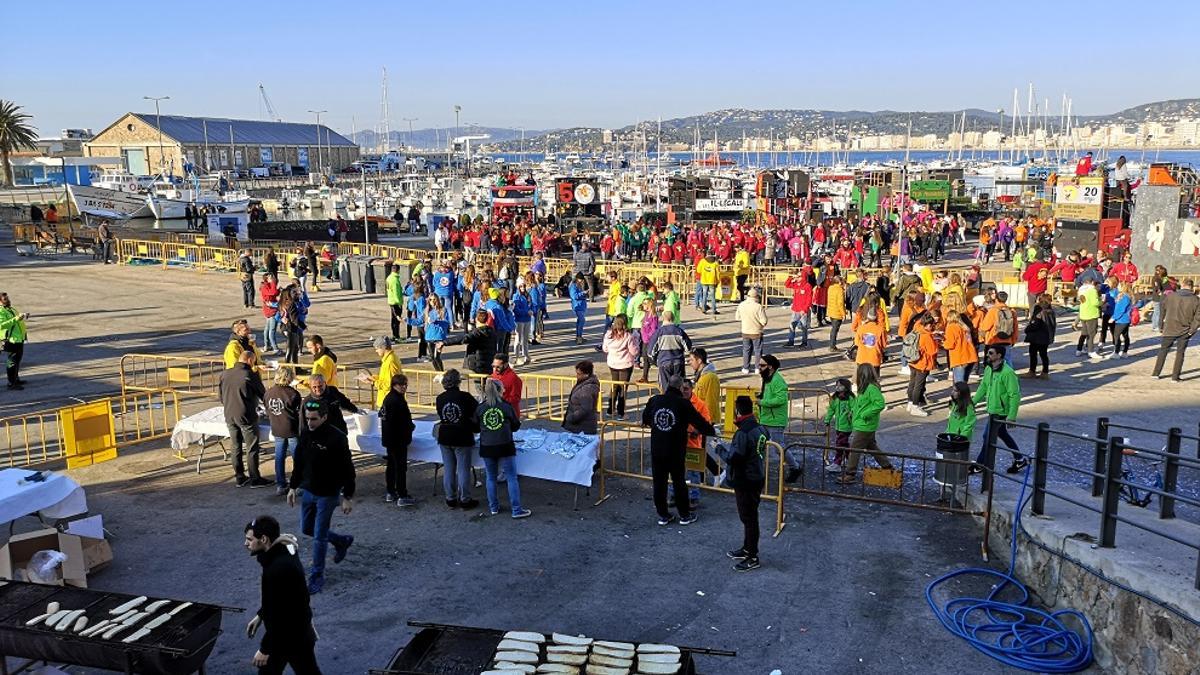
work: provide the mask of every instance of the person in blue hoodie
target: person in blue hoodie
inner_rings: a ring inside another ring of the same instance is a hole
[[[544,321],[548,318],[547,305],[547,291],[543,275],[531,271],[526,273],[525,278],[530,299],[533,321],[530,345],[539,345],[544,333]]]
[[[445,370],[441,359],[444,343],[449,333],[451,322],[451,311],[448,305],[442,300],[442,296],[435,294],[429,298],[425,315],[424,338],[428,351],[427,353],[434,369],[440,372]]]
[[[512,299],[511,309],[515,322],[513,356],[515,365],[524,365],[530,363],[529,352],[533,314],[532,301],[524,277],[517,278],[516,291]]]
[[[449,259],[441,262],[437,269],[431,276],[431,283],[432,295],[438,296],[445,307],[453,307],[452,301],[457,287],[457,279]]]
[[[507,354],[510,337],[516,329],[515,319],[512,310],[508,308],[507,290],[495,287],[487,289],[488,299],[482,308],[491,316],[496,338],[495,349],[495,354]]]
[[[1118,280],[1114,277],[1107,277],[1098,287],[1098,292],[1100,296],[1104,301],[1104,305],[1101,320],[1101,331],[1098,344],[1102,346],[1107,342],[1108,336],[1110,330],[1114,330],[1114,343],[1115,341],[1115,331],[1113,317],[1117,293],[1117,286]]]
[[[583,344],[583,334],[586,318],[589,291],[586,279],[582,273],[577,273],[568,288],[572,310],[575,315],[575,332],[577,345]]]
[[[1111,319],[1112,323],[1114,351],[1107,357],[1119,359],[1128,358],[1128,352],[1130,344],[1129,329],[1132,319],[1134,304],[1131,285],[1123,282],[1116,285],[1114,291],[1112,315]]]

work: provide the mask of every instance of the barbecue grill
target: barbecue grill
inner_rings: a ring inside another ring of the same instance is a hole
[[[134,633],[142,624],[127,629],[108,641],[98,635],[83,637],[70,630],[60,632],[40,622],[34,626],[25,626],[27,621],[44,613],[49,602],[58,602],[61,609],[84,609],[91,625],[105,618],[115,618],[109,611],[137,596],[86,589],[9,581],[0,586],[0,673],[8,674],[3,656],[7,656],[149,675],[183,675],[196,672],[204,673],[204,664],[220,633],[222,607],[196,603],[179,611],[177,615],[136,642],[124,643],[122,639]],[[183,601],[172,601],[162,609],[168,611],[180,605]],[[147,605],[156,599],[150,597],[141,606]]]
[[[506,631],[490,629],[409,621],[407,625],[421,629],[409,643],[397,651],[386,668],[369,670],[372,675],[473,675],[491,669],[492,659]],[[718,656],[736,656],[736,652],[702,648],[680,647],[680,668],[677,675],[697,675],[693,656],[699,654]]]

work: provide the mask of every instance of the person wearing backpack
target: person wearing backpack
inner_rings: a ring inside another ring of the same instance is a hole
[[[1025,339],[1029,346],[1029,371],[1022,376],[1027,377],[1040,377],[1040,379],[1047,379],[1049,362],[1048,355],[1048,346],[1053,343],[1056,331],[1056,318],[1052,306],[1052,297],[1047,293],[1042,293],[1033,305],[1031,315],[1025,330]],[[1039,357],[1042,364],[1042,368],[1040,376],[1036,373]]]
[[[934,367],[939,347],[933,335],[933,331],[936,325],[935,315],[927,312],[920,317],[913,329],[904,339],[902,353],[906,350],[911,372],[907,392],[909,402],[907,408],[910,415],[918,417],[926,417],[930,414],[921,407],[927,404],[925,397],[927,379]]]
[[[999,290],[996,294],[996,302],[988,309],[979,326],[979,330],[985,345],[1001,345],[1005,347],[1004,354],[1006,362],[1012,366],[1012,348],[1016,341],[1018,319],[1016,311],[1007,305],[1008,293]]]

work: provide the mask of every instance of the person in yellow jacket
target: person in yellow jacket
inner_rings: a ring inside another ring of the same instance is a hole
[[[739,302],[744,301],[747,293],[747,281],[751,268],[751,259],[749,251],[744,248],[739,248],[734,257],[732,264],[732,269],[735,279],[736,285],[739,295]]]
[[[224,365],[227,370],[234,367],[243,352],[248,350],[253,352],[255,369],[263,365],[261,354],[253,341],[253,333],[246,319],[240,319],[233,322],[231,326],[231,335],[223,354]]]
[[[392,380],[395,375],[403,373],[400,361],[392,349],[392,344],[390,339],[386,337],[376,337],[373,343],[373,347],[381,359],[381,364],[379,374],[373,378],[375,391],[375,409],[381,409],[385,398],[392,388]]]
[[[311,374],[324,376],[326,382],[336,385],[337,360],[335,354],[325,346],[323,339],[320,335],[313,334],[306,339],[309,351],[313,358]]]
[[[714,316],[718,314],[716,300],[716,288],[720,279],[720,266],[714,254],[710,252],[698,262],[696,268],[699,275],[699,280],[702,290],[700,301],[700,308],[703,313],[708,314],[708,306],[711,301]]]
[[[845,295],[846,285],[842,278],[839,274],[834,274],[831,279],[826,290],[826,301],[827,305],[826,316],[831,325],[828,351],[833,352],[839,351],[837,345],[839,331],[845,320],[847,311]]]

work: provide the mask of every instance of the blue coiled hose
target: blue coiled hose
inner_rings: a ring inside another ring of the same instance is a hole
[[[949,632],[960,637],[977,650],[1007,665],[1029,671],[1048,673],[1070,673],[1085,669],[1093,661],[1093,631],[1085,615],[1073,610],[1046,612],[1027,605],[1030,595],[1027,588],[1013,576],[1016,562],[1017,537],[1022,512],[1027,502],[1025,495],[1031,467],[1027,465],[1013,520],[1009,569],[1006,573],[984,568],[966,568],[943,575],[928,585],[925,593],[927,601],[940,622]],[[986,598],[963,597],[951,599],[940,605],[934,598],[936,588],[950,580],[965,576],[993,577],[995,582]],[[1012,603],[996,599],[1010,586],[1018,597]],[[1063,623],[1064,617],[1075,617],[1084,630],[1082,634]]]

